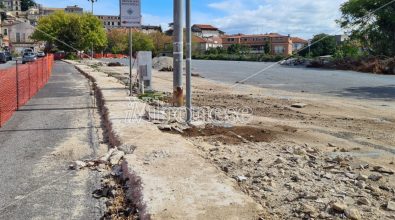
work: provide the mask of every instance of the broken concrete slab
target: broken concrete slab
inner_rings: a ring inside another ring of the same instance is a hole
[[[257,203],[250,197],[239,190],[237,182],[218,169],[214,165],[202,158],[194,145],[179,135],[161,132],[156,125],[148,121],[142,120],[129,121],[125,120],[130,107],[126,98],[128,94],[123,85],[106,74],[91,70],[85,66],[77,66],[95,79],[98,88],[102,90],[105,106],[108,111],[108,117],[111,122],[112,129],[120,143],[136,146],[133,154],[124,155],[123,170],[123,175],[129,179],[130,189],[135,191],[129,193],[130,197],[137,205],[141,216],[149,216],[153,219],[258,219],[264,212],[263,207]],[[146,156],[159,151],[166,152],[167,157],[156,157],[151,159],[148,164],[145,160]],[[133,111],[145,110],[147,104],[140,102],[133,102]],[[159,119],[154,115],[154,119]],[[118,100],[126,100],[124,102]]]

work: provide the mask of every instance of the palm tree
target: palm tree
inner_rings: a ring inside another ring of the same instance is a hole
[[[98,1],[96,0],[89,0],[87,1],[91,2],[92,6],[91,13],[92,11],[92,15],[94,11],[93,8],[94,3]]]

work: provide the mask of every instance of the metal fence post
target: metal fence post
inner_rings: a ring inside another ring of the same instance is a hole
[[[28,62],[28,84],[29,90],[28,88],[29,94],[29,100],[31,97],[31,85],[30,70],[30,65]]]
[[[17,110],[19,110],[19,81],[18,66],[18,60],[16,60],[16,96]]]

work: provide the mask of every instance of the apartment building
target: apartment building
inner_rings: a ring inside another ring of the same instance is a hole
[[[211,25],[205,24],[196,24],[191,27],[193,35],[203,38],[219,37],[225,33],[223,32],[217,28]]]
[[[275,55],[282,55],[286,56],[292,54],[294,50],[294,47],[299,47],[303,40],[299,38],[292,38],[291,36],[281,35],[277,33],[270,33],[268,34],[246,35],[242,34],[230,35],[226,35],[222,36],[222,43],[224,48],[227,48],[233,44],[238,44],[247,46],[251,48],[251,53],[264,53],[267,46],[270,50],[270,54]],[[294,46],[293,39],[298,39],[297,43]]]
[[[5,10],[10,11],[21,11],[21,0],[0,0],[0,3],[2,3],[4,7]]]
[[[111,15],[96,15],[101,21],[103,24],[105,29],[109,30],[114,29],[124,28],[120,26],[122,25],[121,24],[120,18],[119,16]],[[144,25],[143,24],[139,30],[144,33],[148,34],[156,32],[162,32],[162,30],[161,26]]]
[[[223,47],[222,46],[222,38],[220,37],[212,37],[204,38],[197,36],[193,36],[192,40],[194,45],[193,48],[196,52],[196,50],[203,52],[208,50],[211,48]]]
[[[30,37],[33,33],[35,28],[28,21],[24,22],[25,21],[18,20],[12,19],[14,20],[6,20],[3,24],[2,26],[3,44],[2,46],[8,48],[12,51],[19,53],[25,48],[31,48],[36,50],[41,46],[35,43]]]
[[[82,14],[84,9],[76,5],[72,6],[68,6],[65,8],[57,8],[45,7],[39,4],[37,7],[39,10],[39,14],[42,16],[46,16],[54,13],[58,11],[63,11],[67,13],[77,13]]]

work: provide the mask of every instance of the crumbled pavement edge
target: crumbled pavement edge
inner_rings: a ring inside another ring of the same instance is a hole
[[[151,219],[150,215],[147,212],[145,203],[143,201],[141,178],[132,171],[128,169],[128,165],[126,161],[122,160],[121,165],[121,180],[117,180],[117,182],[123,182],[124,184],[123,188],[126,189],[125,193],[126,201],[136,209],[138,214],[138,218],[142,220],[147,220]],[[72,65],[84,76],[90,81],[94,95],[101,119],[105,141],[105,142],[109,144],[110,149],[115,148],[119,150],[118,147],[121,146],[121,142],[113,130],[112,125],[108,117],[108,109],[105,105],[105,101],[101,90],[97,85],[95,78],[85,72],[80,68],[76,64],[76,63],[64,60],[64,62]]]

